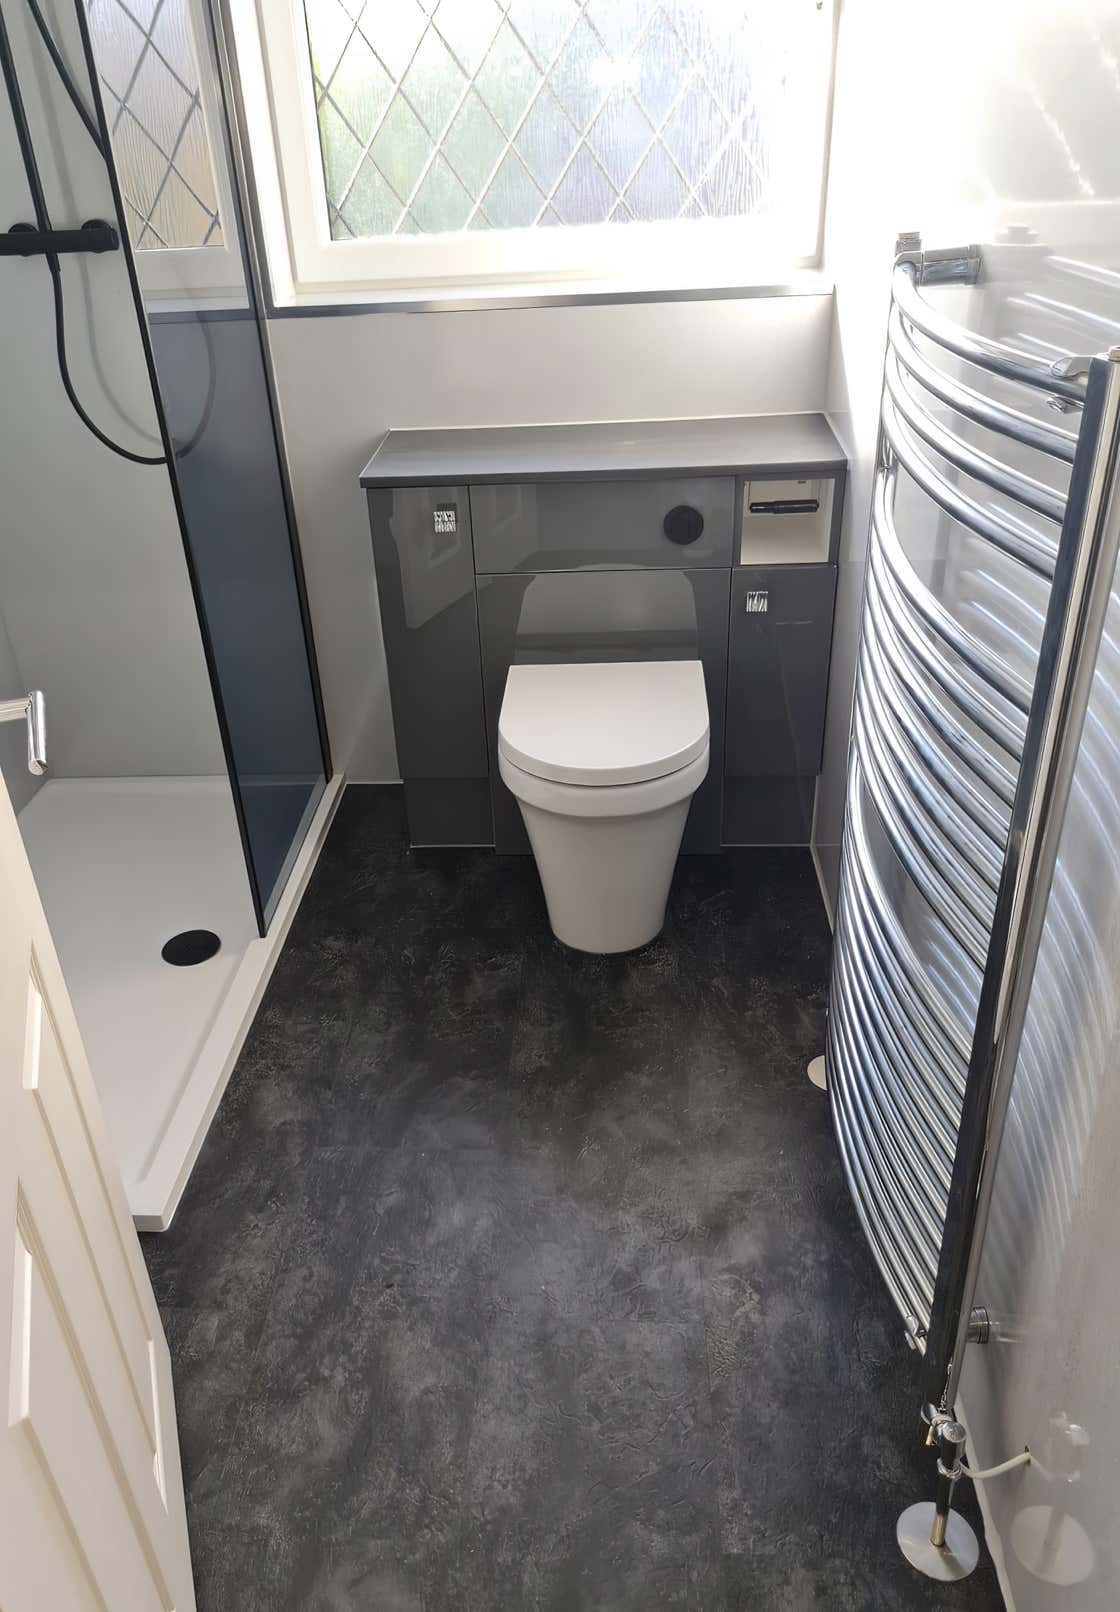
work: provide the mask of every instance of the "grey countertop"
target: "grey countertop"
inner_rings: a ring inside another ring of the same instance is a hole
[[[823,414],[804,414],[550,425],[391,430],[385,433],[360,477],[363,487],[385,487],[681,475],[820,470],[844,467],[846,459]]]

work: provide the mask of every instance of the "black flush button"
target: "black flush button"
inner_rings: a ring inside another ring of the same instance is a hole
[[[218,953],[221,944],[219,936],[213,932],[203,929],[183,931],[169,939],[160,950],[164,961],[174,966],[191,966],[204,962]]]
[[[663,530],[666,537],[675,544],[682,546],[688,545],[698,540],[704,530],[704,518],[700,511],[692,506],[682,504],[674,507],[667,512],[663,521]]]

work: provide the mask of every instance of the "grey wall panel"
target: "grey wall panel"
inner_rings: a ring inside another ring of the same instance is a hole
[[[674,568],[730,565],[735,493],[733,477],[594,482],[526,483],[470,487],[477,570],[481,573],[566,570],[625,565]],[[682,506],[698,511],[704,523],[700,536],[684,545],[669,540],[663,525],[666,513]]]
[[[488,769],[469,507],[466,487],[369,492],[368,502],[390,686],[397,751],[403,779],[486,778]],[[455,531],[436,531],[453,520]]]
[[[474,427],[514,422],[603,421],[723,415],[781,415],[818,409],[824,398],[832,299],[825,295],[633,305],[421,313],[407,312],[272,321],[271,335],[335,763],[356,780],[381,781],[399,776],[393,747],[365,503],[356,480],[375,443],[389,427]]]
[[[746,567],[732,575],[727,712],[726,771],[729,776],[814,776],[820,769],[824,729],[836,571],[833,565]],[[764,599],[767,609],[747,609],[748,603],[759,605]]]
[[[490,754],[496,848],[500,851],[528,851],[518,805],[498,776],[497,724],[508,668],[515,663],[607,662],[698,658],[703,662],[709,705],[712,762],[707,778],[694,799],[685,833],[684,850],[716,851],[720,842],[723,737],[727,674],[727,643],[730,572],[716,569],[680,571],[604,571],[479,577],[478,610]]]

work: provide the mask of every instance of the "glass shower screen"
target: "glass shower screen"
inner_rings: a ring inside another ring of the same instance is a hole
[[[159,385],[174,450],[179,501],[229,754],[261,925],[266,927],[325,785],[329,765],[292,511],[268,368],[262,317],[254,286],[206,0],[165,0],[154,6],[99,0],[88,6],[88,19],[122,204],[133,249]]]

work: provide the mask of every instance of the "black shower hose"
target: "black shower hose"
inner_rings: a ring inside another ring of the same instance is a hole
[[[64,391],[75,413],[95,438],[123,460],[143,465],[165,465],[167,456],[138,454],[116,442],[95,423],[78,397],[70,371],[66,345],[64,290],[59,255],[48,251],[45,258],[51,275],[57,362]],[[0,9],[0,62],[39,232],[46,233],[52,228],[5,21]],[[25,1],[61,84],[102,159],[108,164],[113,159],[94,115],[89,110],[36,0]],[[216,388],[216,367],[209,332],[201,322],[208,358],[208,387],[199,424],[187,442],[175,450],[179,460],[191,452],[206,431],[212,411]]]

